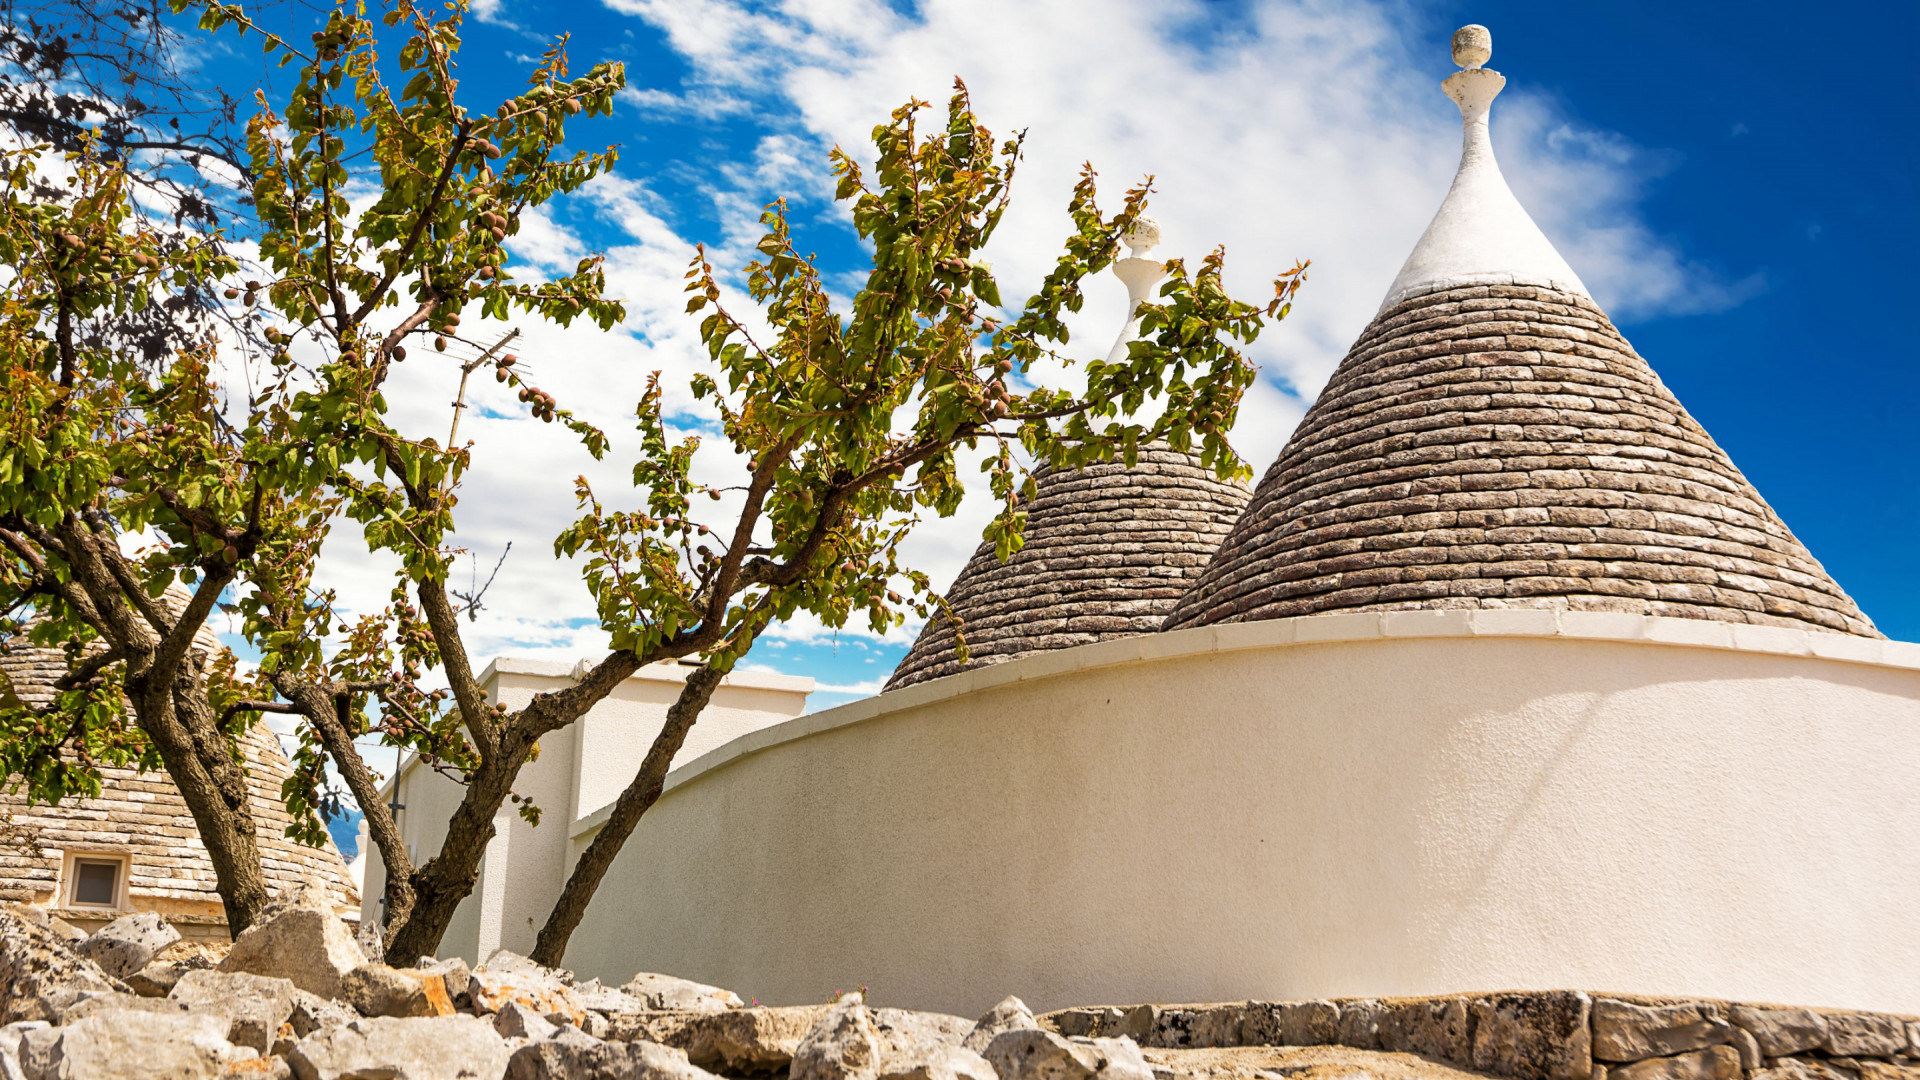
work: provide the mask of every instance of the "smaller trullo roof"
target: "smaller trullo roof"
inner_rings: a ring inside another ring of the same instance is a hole
[[[1245,486],[1223,480],[1185,454],[1158,445],[1142,449],[1132,470],[1117,461],[1075,471],[1035,470],[1036,496],[1029,505],[1024,547],[1003,563],[991,543],[982,543],[946,595],[961,623],[970,655],[961,664],[954,624],[944,616],[934,615],[887,684],[889,690],[1033,653],[1156,631],[1173,604],[1186,590],[1248,501]]]
[[[1483,65],[1492,47],[1486,28],[1471,26],[1454,35],[1458,71],[1442,84],[1463,113],[1463,151],[1457,178],[1372,322],[1362,333],[1253,495],[1250,505],[1195,586],[1166,620],[1168,629],[1350,610],[1525,607],[1629,612],[1877,635],[1872,625],[1622,336],[1506,187],[1488,140],[1488,108],[1506,80]]]

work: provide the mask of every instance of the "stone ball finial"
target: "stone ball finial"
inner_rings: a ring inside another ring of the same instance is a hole
[[[1452,58],[1457,65],[1464,69],[1480,69],[1491,57],[1491,34],[1487,27],[1477,24],[1470,24],[1455,31],[1451,41]]]
[[[1139,257],[1159,244],[1161,237],[1160,224],[1153,218],[1142,216],[1137,218],[1122,237],[1132,256]]]

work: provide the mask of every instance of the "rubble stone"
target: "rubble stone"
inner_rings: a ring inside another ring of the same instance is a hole
[[[1827,1019],[1811,1009],[1789,1008],[1768,1008],[1736,1003],[1729,1011],[1732,1022],[1754,1035],[1763,1054],[1768,1058],[1786,1057],[1826,1045],[1828,1035]]]
[[[1466,1000],[1461,998],[1437,998],[1393,1003],[1385,1008],[1379,1030],[1379,1044],[1382,1049],[1409,1051],[1463,1066],[1470,1066],[1473,1056],[1471,1029],[1472,1017]]]
[[[156,954],[180,939],[180,934],[157,913],[141,912],[115,919],[75,947],[75,953],[95,962],[110,975],[123,979],[144,967]]]
[[[1473,1029],[1471,1067],[1480,1071],[1532,1080],[1588,1080],[1594,1067],[1590,1026],[1592,1004],[1587,994],[1575,992],[1497,994],[1474,999],[1471,1008]]]
[[[1002,1033],[993,1040],[984,1056],[1002,1080],[1153,1080],[1153,1071],[1132,1039],[1069,1037],[1038,1029],[1017,1029]]]
[[[833,1004],[794,1050],[789,1075],[791,1080],[869,1080],[877,1074],[881,1054],[879,1033],[860,994],[850,994]]]
[[[1169,1048],[1204,1048],[1243,1045],[1247,1007],[1240,1003],[1157,1008],[1152,1027],[1145,1038],[1136,1040],[1145,1045]]]
[[[492,1022],[495,1031],[503,1037],[509,1039],[542,1040],[554,1037],[563,1029],[526,1006],[516,1002],[509,1002],[493,1015]]]
[[[343,1025],[325,1027],[299,1040],[288,1052],[287,1061],[298,1080],[497,1080],[504,1075],[513,1051],[485,1020],[465,1015],[402,1018],[384,1017],[355,1019]]]
[[[714,1080],[713,1075],[691,1064],[681,1050],[646,1042],[603,1042],[569,1028],[550,1039],[531,1044],[513,1052],[506,1069],[505,1080]]]
[[[1009,996],[997,1004],[979,1019],[963,1041],[963,1046],[976,1054],[982,1054],[993,1038],[1004,1031],[1020,1029],[1038,1029],[1040,1025],[1032,1012],[1019,997]]]
[[[685,1050],[694,1065],[729,1074],[775,1072],[788,1066],[800,1044],[829,1009],[828,1005],[784,1007],[761,1007],[693,1015],[675,1033],[670,1044]]]
[[[451,1015],[455,1010],[445,987],[444,974],[434,970],[400,970],[381,964],[362,964],[341,979],[343,998],[363,1015],[393,1017]]]
[[[1593,1054],[1596,1059],[1612,1062],[1634,1062],[1649,1058],[1670,1056],[1729,1042],[1729,1025],[1717,1005],[1701,1003],[1649,1006],[1608,998],[1599,998],[1593,1004]]]
[[[225,1024],[219,1017],[181,1012],[172,1013],[125,1010],[110,1015],[91,1015],[71,1024],[28,1032],[19,1051],[21,1071],[27,1080],[147,1080],[156,1076],[176,1080],[213,1080],[226,1074],[229,1064],[257,1057],[253,1050],[234,1046],[224,1038]]]
[[[225,1016],[229,1023],[225,1038],[234,1044],[250,1047],[263,1055],[270,1050],[281,1028],[293,1012],[296,989],[288,979],[202,970],[184,974],[169,995],[168,1000],[183,1004],[196,1013]]]
[[[1340,1033],[1340,1007],[1332,1001],[1318,1000],[1280,1003],[1253,1003],[1247,1007],[1244,1036],[1247,1043],[1300,1046],[1329,1044],[1338,1041]]]
[[[1840,1056],[1890,1056],[1904,1052],[1908,1044],[1905,1024],[1900,1020],[1886,1015],[1852,1013],[1827,1014],[1828,1046],[1830,1053]]]
[[[910,1063],[896,1063],[880,1072],[876,1080],[998,1080],[997,1073],[981,1054],[962,1046],[946,1046],[938,1048]]]
[[[366,961],[349,931],[330,907],[324,889],[306,888],[275,901],[237,939],[216,970],[285,978],[299,988],[326,998],[340,998],[343,978]]]
[[[642,972],[635,975],[618,990],[638,999],[649,1009],[711,1012],[745,1007],[745,1002],[732,991],[666,975]]]
[[[91,961],[74,954],[54,929],[8,910],[0,910],[0,1025],[22,1020],[52,1019],[57,1002],[77,991],[125,992],[128,988]]]
[[[495,1012],[509,1002],[518,1002],[549,1018],[578,1027],[587,1023],[587,1010],[571,984],[571,976],[501,949],[471,973],[467,988],[474,1008],[482,1012]]]
[[[1382,1019],[1386,1011],[1381,1002],[1373,999],[1358,999],[1339,1002],[1339,1025],[1338,1044],[1361,1049],[1374,1049],[1380,1047],[1379,1036]]]
[[[1716,1045],[1708,1048],[1672,1056],[1650,1058],[1627,1065],[1608,1068],[1608,1080],[1741,1080],[1742,1074],[1738,1052],[1729,1045]]]

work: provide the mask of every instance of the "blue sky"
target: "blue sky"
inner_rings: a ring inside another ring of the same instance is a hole
[[[1788,4],[1266,3],[798,0],[780,7],[717,0],[490,1],[468,35],[463,90],[484,111],[521,81],[548,37],[571,31],[574,64],[625,60],[631,89],[615,119],[581,127],[581,141],[621,143],[619,172],[521,231],[513,252],[532,271],[602,249],[634,315],[613,335],[528,327],[522,354],[560,398],[617,431],[649,370],[683,381],[699,362],[676,286],[692,242],[705,241],[725,266],[746,263],[760,205],[786,194],[803,239],[848,284],[863,254],[825,194],[824,150],[837,141],[851,149],[908,94],[942,102],[953,75],[965,76],[990,127],[1030,130],[1030,157],[996,263],[1009,296],[1034,281],[1064,232],[1062,209],[1075,165],[1092,159],[1113,192],[1146,171],[1158,175],[1167,255],[1194,255],[1225,241],[1236,285],[1250,293],[1299,256],[1316,262],[1294,318],[1259,342],[1265,373],[1235,439],[1260,472],[1366,320],[1444,193],[1457,154],[1458,117],[1435,84],[1448,73],[1447,34],[1465,21],[1489,25],[1508,88],[1494,109],[1494,142],[1513,188],[1636,346],[1824,564],[1890,637],[1920,640],[1920,592],[1909,569],[1920,520],[1915,444],[1920,352],[1908,336],[1920,227],[1915,155],[1920,123],[1920,4]],[[472,420],[480,458],[463,508],[463,538],[487,566],[509,540],[515,546],[475,633],[474,652],[572,658],[600,644],[575,573],[549,557],[551,536],[569,519],[571,477],[584,471],[617,497],[622,467],[595,469],[503,397]],[[820,680],[817,708],[872,692],[908,643],[797,625],[761,643],[751,661]],[[939,581],[951,577],[976,542],[985,507],[975,502],[956,523],[933,523],[910,551]],[[335,584],[376,604],[388,586],[385,569],[342,548]],[[1101,352],[1118,327],[1123,289],[1115,282],[1080,317],[1088,350]],[[245,92],[268,74],[250,50],[212,55],[208,73]],[[446,373],[416,368],[405,376],[429,424],[452,389]]]

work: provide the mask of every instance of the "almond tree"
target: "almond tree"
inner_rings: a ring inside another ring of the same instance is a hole
[[[697,440],[668,441],[655,392],[638,410],[645,452],[633,476],[648,502],[641,513],[607,513],[582,482],[584,517],[560,537],[559,550],[589,554],[587,580],[618,650],[596,669],[623,676],[651,657],[699,654],[705,661],[688,679],[638,770],[573,870],[537,940],[534,959],[558,965],[606,870],[662,790],[669,764],[721,679],[769,623],[807,611],[834,628],[860,618],[881,633],[938,603],[924,574],[899,562],[899,545],[925,515],[950,516],[961,504],[961,453],[978,447],[1000,510],[986,531],[1003,559],[1020,548],[1032,461],[1069,469],[1121,457],[1131,465],[1140,445],[1162,440],[1230,477],[1250,475],[1226,439],[1254,370],[1235,345],[1253,341],[1266,319],[1285,317],[1305,266],[1281,274],[1265,307],[1234,301],[1221,286],[1223,253],[1217,249],[1191,271],[1175,260],[1157,303],[1142,305],[1139,338],[1118,362],[1088,361],[1078,390],[1055,385],[1069,335],[1062,317],[1082,306],[1081,281],[1108,266],[1146,202],[1148,183],[1128,190],[1118,213],[1105,218],[1096,205],[1094,173],[1086,167],[1067,207],[1074,228],[1040,287],[1009,316],[984,253],[1006,210],[1022,140],[994,141],[958,80],[941,127],[924,136],[915,126],[924,102],[910,101],[872,132],[878,155],[871,178],[838,147],[829,158],[855,229],[873,248],[872,266],[848,313],[837,311],[813,261],[796,247],[782,203],[770,207],[746,288],[771,330],[762,341],[722,304],[723,290],[703,252],[688,273],[689,313],[708,311],[700,330],[716,370],[694,377],[693,394],[715,404],[732,458],[745,461],[745,509],[718,532],[694,521],[695,496],[719,494],[689,479]]]
[[[490,113],[468,113],[454,94],[460,19],[396,0],[385,18],[408,32],[397,58],[404,88],[388,89],[372,23],[358,10],[336,12],[308,44],[263,35],[267,49],[301,65],[299,83],[281,110],[263,109],[248,130],[264,279],[234,283],[234,300],[266,313],[275,372],[241,402],[222,395],[210,346],[151,373],[109,351],[63,387],[54,308],[24,305],[3,391],[22,400],[5,422],[39,450],[0,461],[0,606],[28,600],[49,613],[40,638],[75,642],[59,706],[42,715],[0,702],[19,760],[71,786],[108,753],[159,758],[185,793],[220,810],[222,893],[236,931],[257,912],[261,890],[248,884],[242,812],[208,772],[242,726],[268,710],[295,716],[302,741],[285,794],[299,835],[317,841],[329,765],[364,812],[387,871],[385,945],[397,964],[432,952],[475,879],[499,809],[511,802],[538,821],[512,787],[544,736],[572,724],[643,665],[686,657],[701,662],[541,934],[539,956],[557,960],[607,865],[659,791],[666,767],[721,679],[772,621],[807,612],[836,627],[858,617],[883,630],[929,608],[928,580],[898,559],[899,543],[920,520],[959,508],[961,456],[977,446],[1001,510],[990,530],[1005,555],[1018,548],[1029,462],[1071,466],[1122,457],[1153,438],[1195,450],[1222,474],[1247,474],[1225,440],[1254,369],[1237,349],[1287,308],[1300,268],[1280,276],[1272,302],[1256,308],[1225,294],[1218,251],[1190,271],[1177,262],[1125,360],[1084,364],[1080,390],[1053,385],[1084,276],[1106,268],[1147,196],[1138,186],[1110,218],[1097,209],[1090,170],[1070,200],[1071,234],[1038,291],[1008,314],[982,252],[1005,211],[1020,141],[995,142],[958,91],[938,132],[918,133],[914,101],[874,131],[880,154],[870,181],[845,153],[832,155],[857,230],[874,245],[873,267],[850,312],[840,315],[775,203],[746,287],[771,329],[761,341],[723,306],[721,277],[702,251],[687,278],[712,363],[692,388],[714,411],[740,483],[729,491],[694,479],[700,440],[670,431],[657,378],[639,404],[634,507],[610,509],[580,480],[581,517],[556,539],[557,553],[583,558],[584,584],[612,646],[575,684],[510,711],[488,700],[476,677],[449,587],[459,485],[474,450],[395,426],[385,381],[412,345],[431,364],[464,316],[505,319],[513,311],[610,328],[621,316],[593,259],[558,281],[515,283],[502,245],[525,209],[580,186],[613,163],[612,151],[555,158],[568,119],[609,112],[622,73],[606,66],[569,80],[562,50],[549,51],[527,91]],[[356,744],[370,738],[408,751],[464,786],[441,848],[416,864]],[[388,605],[351,615],[316,587],[328,530],[348,521],[400,566]],[[224,593],[263,657],[252,682],[177,654]],[[609,443],[500,357],[495,376],[518,387],[534,418],[567,425],[595,458]],[[355,156],[372,161],[377,197],[357,211],[342,194]],[[183,715],[192,760],[166,750],[147,709]],[[184,612],[142,601],[178,578],[197,584]],[[208,4],[202,25],[260,32],[235,5]],[[84,425],[44,406],[55,398],[86,403]],[[699,521],[702,501],[729,503],[724,521]],[[131,727],[112,710],[123,690],[134,706]]]

